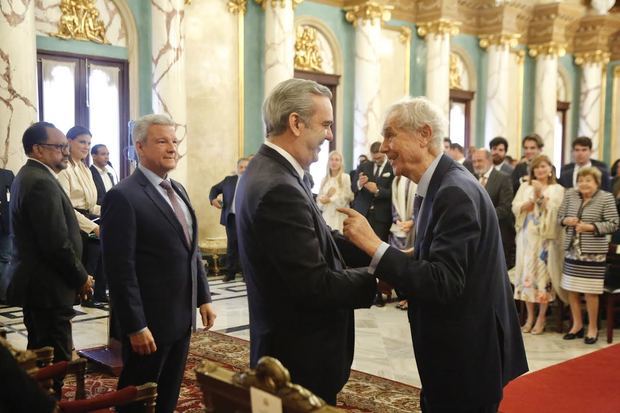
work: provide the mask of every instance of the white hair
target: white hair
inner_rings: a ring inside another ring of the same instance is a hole
[[[134,146],[139,142],[144,142],[147,136],[149,127],[153,125],[177,126],[175,124],[169,116],[162,114],[150,114],[141,117],[134,122],[132,133],[132,139]]]
[[[448,125],[447,120],[439,107],[425,97],[406,97],[391,105],[386,112],[385,120],[391,119],[395,123],[395,127],[413,132],[417,131],[425,125],[428,125],[432,131],[432,146],[438,150],[442,150],[443,146],[443,140],[447,135]]]

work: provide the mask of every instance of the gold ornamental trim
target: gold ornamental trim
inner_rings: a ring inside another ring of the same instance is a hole
[[[281,8],[285,8],[287,4],[287,0],[255,0],[257,4],[258,4],[265,10],[267,6],[267,4],[270,4],[272,9],[274,9],[278,6]],[[299,4],[300,4],[304,1],[302,0],[291,0],[292,6],[294,10]]]
[[[566,55],[567,44],[564,42],[548,42],[543,44],[531,45],[529,47],[529,56],[533,57],[537,57],[539,55],[547,55],[560,57]]]
[[[424,37],[429,34],[433,34],[441,36],[448,35],[457,35],[460,31],[461,22],[458,22],[444,19],[440,19],[435,21],[423,23],[420,23],[417,29],[417,32],[420,37]]]
[[[236,15],[240,14],[244,15],[247,11],[247,0],[229,0],[227,3],[227,7],[229,12]]]
[[[480,37],[479,44],[481,48],[485,49],[491,46],[498,46],[502,47],[513,48],[517,46],[521,37],[521,34],[515,33],[507,34],[509,33],[499,33],[501,34],[481,35]]]
[[[324,72],[322,65],[323,59],[321,55],[317,38],[317,31],[315,28],[308,26],[299,26],[297,29],[297,33],[295,45],[295,54],[294,63],[295,69],[316,72]]]
[[[391,13],[395,6],[387,5],[373,1],[369,1],[359,5],[344,7],[346,21],[356,26],[360,20],[363,23],[368,22],[373,23],[377,21],[388,22],[391,18]]]
[[[100,16],[100,12],[96,7],[93,0],[61,0],[59,7],[62,14],[59,20],[57,33],[53,34],[53,36],[64,39],[72,39],[84,41],[90,41],[102,44],[111,44],[106,38],[105,26]]]
[[[597,50],[592,52],[575,53],[574,57],[575,63],[580,66],[585,64],[592,63],[599,63],[604,65],[610,62],[610,52],[605,52],[601,50]]]
[[[399,41],[404,44],[410,41],[412,34],[412,29],[406,26],[400,26],[398,30],[399,30],[400,34],[399,37]]]
[[[516,62],[518,65],[522,65],[523,64],[525,60],[526,52],[525,50],[516,50],[512,52],[516,58]]]
[[[450,85],[450,89],[456,89],[463,90],[462,81],[459,71],[458,65],[459,57],[456,53],[452,52],[450,54],[449,75]]]

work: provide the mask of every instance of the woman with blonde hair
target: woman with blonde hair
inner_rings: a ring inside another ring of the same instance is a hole
[[[562,255],[560,245],[560,228],[557,221],[558,211],[563,201],[564,189],[557,182],[550,159],[545,155],[539,155],[532,160],[528,180],[519,187],[512,204],[512,210],[516,218],[515,227],[517,232],[516,241],[516,263],[514,273],[514,298],[526,302],[527,319],[521,330],[526,333],[541,334],[545,330],[546,312],[549,302],[554,301],[558,290],[562,264]],[[539,304],[539,316],[535,317],[535,303]]]
[[[599,295],[603,293],[606,264],[606,257],[609,242],[606,235],[611,234],[617,229],[619,219],[613,196],[608,192],[600,190],[602,174],[596,167],[584,167],[577,172],[577,188],[568,188],[557,220],[565,229],[564,249],[565,255],[561,286],[568,292],[572,318],[572,327],[563,338],[567,340],[584,337],[585,344],[594,344],[598,337],[598,315]],[[584,293],[589,324],[586,335],[584,331],[579,295]]]
[[[350,176],[344,172],[343,159],[342,155],[336,151],[331,151],[328,158],[327,172],[321,183],[320,190],[317,199],[318,206],[327,225],[333,229],[342,232],[343,222],[347,216],[337,211],[337,208],[348,207],[353,198],[353,194],[351,190],[351,185]]]

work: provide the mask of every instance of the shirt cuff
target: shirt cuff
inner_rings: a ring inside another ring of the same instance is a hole
[[[379,263],[381,259],[389,247],[388,243],[382,242],[374,254],[369,266],[368,271],[373,276]]]
[[[146,329],[147,331],[147,327],[145,327],[137,331],[130,333],[129,336],[134,336],[145,331]]]

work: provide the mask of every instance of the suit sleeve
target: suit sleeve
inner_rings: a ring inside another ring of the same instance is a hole
[[[102,206],[101,229],[101,241],[104,270],[108,276],[110,292],[113,308],[117,312],[123,332],[129,334],[139,331],[147,327],[135,266],[136,242],[136,214],[132,204],[126,199],[125,195],[113,187],[106,195]]]
[[[454,301],[463,293],[466,282],[466,274],[472,260],[476,258],[481,231],[478,215],[478,208],[462,189],[457,187],[449,187],[437,193],[432,208],[433,222],[429,223],[434,226],[428,259],[422,260],[409,256],[395,248],[389,247],[379,262],[375,273],[399,290],[413,299],[444,304]],[[459,204],[459,209],[453,206]]]
[[[69,233],[63,208],[62,194],[56,184],[47,179],[38,181],[26,196],[24,204],[28,206],[29,221],[33,223],[37,248],[43,255],[47,263],[55,268],[68,284],[77,290],[84,285],[87,279],[87,273],[69,238]]]
[[[328,309],[344,309],[370,307],[376,288],[375,278],[364,269],[335,271],[329,268],[318,240],[311,207],[306,196],[294,187],[287,185],[280,185],[265,194],[257,209],[252,230],[256,236],[260,245],[268,246],[264,251],[276,270],[273,276],[279,278],[278,283],[282,284],[282,299],[302,308],[323,310]]]
[[[500,181],[500,186],[498,202],[496,208],[496,212],[499,220],[508,220],[512,218],[512,203],[514,195],[512,185],[509,176],[505,175],[502,175]]]
[[[224,177],[224,179],[212,187],[209,194],[209,198],[210,202],[211,202],[221,194],[223,193],[223,186],[225,179]]]

